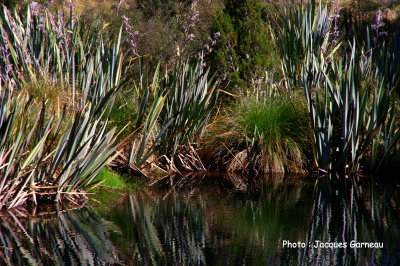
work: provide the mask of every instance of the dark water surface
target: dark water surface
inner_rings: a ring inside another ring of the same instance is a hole
[[[168,179],[164,184],[129,192],[108,192],[97,194],[88,206],[67,211],[50,209],[20,210],[0,214],[0,265],[200,265],[394,265],[400,265],[400,186],[392,183],[382,183],[380,179],[366,178],[335,183],[303,177],[267,178],[255,181],[250,186],[222,176],[206,177],[194,176],[178,182]],[[384,248],[360,247],[350,247],[355,242],[362,246],[364,242],[382,244]],[[323,245],[315,246],[320,240]]]

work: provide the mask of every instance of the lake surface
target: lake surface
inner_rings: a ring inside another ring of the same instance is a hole
[[[23,209],[0,213],[0,265],[203,265],[400,265],[400,186],[392,183],[384,183],[376,178],[364,178],[335,182],[305,177],[281,177],[259,178],[247,184],[234,177],[196,175],[182,179],[167,178],[152,187],[128,192],[105,192],[96,194],[87,206],[68,210],[43,207],[39,209]]]

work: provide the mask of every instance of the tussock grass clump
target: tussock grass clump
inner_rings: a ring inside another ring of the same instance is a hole
[[[229,172],[267,173],[303,172],[305,168],[304,154],[303,150],[307,141],[306,121],[303,102],[291,98],[279,96],[277,97],[268,97],[261,100],[251,97],[244,97],[230,107],[226,114],[219,117],[215,123],[210,126],[211,141],[208,143],[219,147],[213,151],[221,164],[222,161],[228,171]]]

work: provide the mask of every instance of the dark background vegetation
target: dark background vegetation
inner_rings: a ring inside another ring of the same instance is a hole
[[[42,0],[37,2],[44,4],[56,11],[73,3],[75,13],[79,15],[85,26],[95,32],[105,33],[115,37],[122,22],[122,17],[126,15],[133,29],[137,32],[137,54],[146,58],[146,63],[153,67],[159,63],[166,68],[170,68],[179,58],[191,58],[198,57],[201,53],[205,54],[207,62],[216,73],[225,81],[229,82],[229,88],[244,88],[253,86],[263,78],[266,71],[275,73],[279,72],[279,61],[271,34],[272,29],[277,17],[286,10],[301,2],[300,0],[169,0],[164,1],[156,0],[96,0],[80,1],[54,0],[50,1]],[[340,4],[338,12],[340,16],[339,29],[344,40],[351,39],[354,34],[360,38],[365,37],[365,29],[374,23],[376,12],[382,11],[385,24],[384,28],[386,32],[398,32],[400,5],[396,0],[379,1],[375,0],[335,0],[337,1],[322,1],[332,5]],[[10,7],[31,1],[2,0],[1,3]],[[209,40],[217,31],[221,34],[218,41],[210,49],[204,48],[211,46]],[[193,36],[188,40],[189,32]]]

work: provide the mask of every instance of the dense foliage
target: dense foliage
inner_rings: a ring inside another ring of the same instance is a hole
[[[209,0],[167,1],[111,0],[110,1],[24,1],[12,8],[2,7],[0,15],[0,209],[15,207],[27,202],[68,199],[75,202],[84,199],[85,190],[97,182],[96,176],[106,164],[120,171],[151,177],[154,172],[204,171],[210,169],[243,173],[300,172],[316,170],[341,177],[368,171],[377,173],[392,170],[398,165],[400,132],[399,127],[400,64],[399,39],[394,26],[399,21],[398,4],[387,1],[382,5],[375,1],[353,1],[331,1],[326,4],[278,1],[244,0],[213,1]],[[364,8],[367,2],[372,4],[365,15],[352,16]]]
[[[223,79],[231,81],[231,86],[245,87],[254,84],[256,80],[262,76],[267,68],[271,68],[272,58],[274,57],[272,51],[272,45],[269,38],[267,24],[265,20],[266,11],[260,0],[227,0],[224,7],[217,12],[216,17],[213,22],[212,29],[213,32],[219,32],[221,37],[214,50],[211,56],[212,68],[219,73]]]

